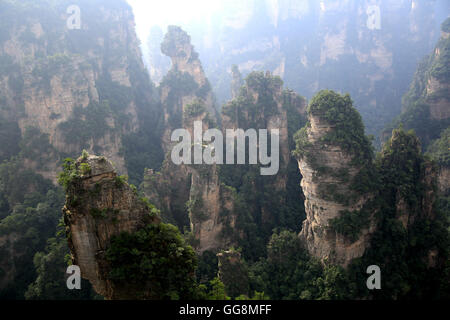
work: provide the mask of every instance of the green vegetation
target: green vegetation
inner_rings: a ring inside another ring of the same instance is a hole
[[[208,79],[207,78],[205,84],[200,87],[196,92],[196,95],[201,98],[204,99],[206,99],[208,95],[208,94],[212,92],[212,89]]]
[[[439,165],[450,167],[450,128],[446,128],[441,134],[440,138],[434,141],[429,147],[426,153],[431,156]]]
[[[389,196],[394,200],[398,195],[406,199],[411,208],[419,208],[420,200],[423,196],[421,185],[421,172],[423,171],[424,159],[421,153],[420,141],[412,131],[405,132],[402,128],[393,131],[391,140],[386,143],[378,157],[377,162],[381,176],[381,182],[385,191],[389,190]]]
[[[182,118],[183,114],[176,108],[181,102],[181,97],[194,93],[198,88],[197,84],[191,75],[186,72],[183,73],[176,70],[171,69],[161,82],[160,88],[166,87],[170,89],[170,91],[165,102],[165,108],[169,114],[169,118],[168,121],[170,126],[174,128],[180,128],[182,125]]]
[[[402,103],[403,112],[384,130],[386,135],[401,124],[407,129],[413,129],[421,141],[424,150],[437,139],[445,129],[450,126],[450,118],[437,118],[432,116],[430,108],[437,102],[444,103],[450,101],[450,91],[445,87],[450,81],[450,38],[441,38],[437,44],[433,53],[422,60],[418,67],[408,92],[403,96]],[[439,82],[438,88],[432,93],[426,88],[430,85],[429,81],[432,79]],[[446,29],[450,22],[448,18],[442,25],[442,30]]]
[[[236,166],[224,165],[219,167],[219,177],[224,186],[232,190],[235,205],[234,213],[237,217],[235,228],[224,228],[222,232],[224,237],[233,239],[235,236],[238,244],[242,249],[243,258],[250,264],[266,254],[266,244],[272,234],[274,228],[286,229],[292,231],[298,231],[305,216],[303,201],[301,197],[302,191],[298,182],[301,178],[296,160],[292,157],[287,164],[282,162],[277,176],[286,177],[286,190],[276,190],[274,187],[276,176],[260,176],[259,165],[244,165]],[[241,88],[240,95],[223,107],[222,113],[228,117],[242,129],[253,128],[257,129],[267,128],[267,119],[271,116],[280,116],[278,109],[278,103],[274,100],[281,95],[281,110],[286,111],[290,149],[294,146],[293,134],[304,125],[305,120],[299,112],[304,102],[302,98],[293,94],[293,92],[288,90],[282,91],[282,82],[279,78],[259,72],[251,72],[245,80],[245,85]],[[221,214],[223,221],[227,222],[227,212],[225,209]],[[237,229],[241,232],[242,237],[236,237]],[[258,99],[254,102],[253,93],[258,94]]]
[[[419,141],[412,132],[396,130],[375,161],[370,139],[365,136],[361,119],[348,95],[342,96],[330,91],[321,91],[311,102],[308,110],[336,128],[320,142],[339,146],[354,157],[354,163],[362,170],[349,182],[349,169],[334,170],[319,163],[309,143],[304,118],[297,110],[301,100],[286,89],[278,100],[283,84],[281,78],[254,71],[248,77],[239,97],[224,106],[223,113],[244,128],[266,128],[268,117],[279,114],[279,101],[287,114],[290,151],[297,145],[295,155],[304,157],[319,174],[338,178],[359,195],[373,192],[374,200],[360,211],[345,211],[330,223],[332,229],[354,241],[368,224],[369,214],[375,214],[377,227],[369,250],[346,271],[336,266],[321,263],[307,254],[298,241],[298,232],[305,215],[298,167],[294,158],[282,165],[278,177],[261,177],[258,166],[220,166],[221,186],[231,192],[235,204],[234,213],[237,217],[235,227],[225,223],[222,235],[242,246],[243,268],[248,278],[235,275],[222,282],[217,275],[217,256],[212,252],[204,252],[196,269],[196,256],[175,227],[167,224],[150,225],[132,234],[122,234],[114,238],[106,254],[113,267],[108,276],[117,285],[132,284],[136,298],[189,299],[337,299],[359,298],[400,299],[449,298],[448,194],[441,196],[432,209],[423,207],[434,190],[425,179],[432,177],[436,169],[421,153]],[[63,191],[37,173],[45,170],[60,157],[50,143],[48,135],[33,127],[24,129],[23,137],[17,121],[24,115],[23,93],[25,85],[24,68],[30,68],[35,81],[31,86],[49,95],[53,76],[62,76],[62,86],[76,68],[95,75],[99,101],[90,96],[87,107],[78,106],[58,129],[71,149],[91,148],[96,154],[102,150],[101,140],[106,136],[120,140],[130,182],[140,185],[145,168],[158,169],[164,157],[161,146],[162,110],[168,110],[170,127],[182,127],[183,116],[195,117],[206,110],[200,99],[186,107],[184,116],[177,108],[183,96],[194,95],[204,100],[212,92],[209,81],[200,87],[189,74],[174,70],[165,77],[160,88],[170,88],[164,106],[157,100],[158,95],[130,42],[125,45],[112,35],[124,25],[114,19],[105,19],[105,11],[112,10],[107,16],[116,17],[132,10],[123,0],[78,0],[87,29],[67,32],[61,15],[71,2],[67,0],[2,0],[0,4],[0,46],[13,35],[24,44],[33,44],[32,55],[23,65],[15,62],[17,58],[5,54],[0,56],[0,75],[7,75],[5,87],[13,95],[0,98],[0,238],[5,240],[0,247],[0,284],[10,270],[15,272],[6,287],[1,288],[0,299],[95,299],[88,283],[84,280],[82,292],[65,290],[63,275],[69,251],[61,224],[55,236],[64,198]],[[439,56],[431,54],[420,66],[410,90],[404,99],[405,112],[393,126],[403,123],[405,128],[414,129],[427,153],[442,166],[449,166],[449,122],[431,117],[433,103],[448,98],[448,90],[438,90],[429,96],[425,89],[431,76],[443,83],[449,80],[449,39],[438,42]],[[358,87],[355,82],[364,82],[365,88],[373,87],[377,97],[376,112],[367,102],[364,107],[376,114],[398,104],[383,96],[397,96],[403,86],[390,87],[357,74],[342,78],[348,67],[363,68],[354,58],[345,55],[335,62],[327,62],[321,72],[320,85],[333,88]],[[84,151],[80,165],[68,157],[58,181],[68,192],[70,205],[82,205],[82,197],[70,194],[71,189],[83,176],[92,173]],[[184,57],[183,45],[190,45],[190,37],[178,27],[171,26],[161,48],[165,54]],[[365,267],[377,263],[383,270],[383,290],[370,292],[365,287]],[[286,68],[286,76],[305,89],[314,77],[300,65]],[[128,87],[113,81],[107,70],[114,70],[117,65],[126,69],[132,84]],[[192,197],[187,206],[195,220],[206,218],[201,198]],[[98,219],[114,219],[118,211],[112,208],[93,208],[88,212]],[[350,196],[341,194],[336,183],[325,188],[331,198],[342,203],[350,201]],[[318,44],[298,41],[304,49],[308,64],[315,65],[315,57],[309,54]],[[410,218],[405,228],[397,209],[400,200]],[[30,30],[37,16],[44,31],[39,38]],[[152,215],[159,215],[159,210],[144,197],[137,200],[146,205]],[[296,43],[282,43],[281,48],[288,46],[288,52],[304,52]],[[129,184],[124,175],[112,180],[117,189]],[[98,182],[87,194],[98,197],[104,187]],[[370,123],[375,128],[391,116],[387,113]],[[228,222],[232,213],[224,208],[220,214],[221,222]],[[49,121],[59,121],[65,114],[49,113]],[[435,268],[429,268],[430,252],[437,254]],[[404,78],[393,65],[393,76],[399,84]],[[277,191],[273,185],[286,181],[287,190]],[[362,97],[368,90],[360,90],[358,105],[364,105]],[[450,18],[442,26],[443,31],[450,32]],[[287,55],[286,66],[293,66],[292,59]],[[374,66],[368,66],[367,73],[375,74]],[[199,58],[194,50],[190,57],[191,61]],[[80,85],[84,77],[76,77],[75,82]],[[139,196],[137,188],[130,184],[130,188]],[[137,113],[129,112],[129,106],[134,106]],[[349,27],[349,39],[355,36]],[[401,59],[394,51],[394,61]],[[210,172],[202,169],[203,178]]]
[[[21,151],[20,156],[24,158],[30,159],[37,162],[39,166],[45,168],[46,163],[51,156],[55,154],[55,150],[49,141],[49,135],[41,132],[38,128],[34,127],[27,127],[22,139],[19,144]]]
[[[123,175],[119,176],[118,175],[115,179],[115,185],[116,187],[120,187],[126,184],[128,180],[128,177]]]
[[[282,231],[273,234],[267,246],[267,258],[262,258],[249,268],[250,287],[252,291],[265,293],[272,299],[285,299],[294,300],[303,299],[336,300],[349,299],[353,297],[353,284],[348,281],[348,277],[342,268],[334,266],[324,266],[318,261],[308,255],[301,246],[296,232]]]
[[[101,218],[105,219],[107,218],[109,213],[115,213],[114,209],[108,208],[101,209],[95,208],[91,208],[89,211],[89,212],[93,218],[99,219]]]
[[[450,58],[450,39],[443,38],[438,42],[437,47],[439,50],[439,56],[433,56],[433,60],[430,71],[430,75],[434,77],[440,81],[449,83],[450,79],[450,68],[449,64]],[[442,25],[442,31],[450,25],[450,18],[447,18],[445,22]]]
[[[57,53],[53,55],[41,58],[35,63],[35,67],[32,72],[32,74],[36,79],[35,83],[37,87],[43,90],[48,94],[51,94],[51,80],[55,75],[60,74],[63,67],[67,69],[67,64],[71,63],[72,59],[69,55],[62,53]]]
[[[64,161],[63,166],[63,171],[59,173],[58,178],[58,183],[62,186],[63,186],[66,191],[70,188],[71,184],[80,179],[80,175],[78,170],[77,169],[76,164],[74,160],[70,158],[66,158]]]
[[[346,210],[340,212],[340,217],[329,220],[329,227],[333,230],[347,237],[350,241],[354,242],[359,238],[360,234],[363,229],[368,227],[369,223],[369,219],[370,211],[367,209],[363,209],[358,211],[350,211]]]
[[[82,175],[89,175],[91,172],[91,168],[89,164],[87,163],[81,163],[80,166],[80,171]]]
[[[7,160],[13,156],[18,154],[20,150],[19,144],[21,137],[21,133],[17,122],[9,121],[0,115],[0,144],[2,147],[0,150],[0,164],[5,160]]]
[[[124,233],[111,239],[111,244],[106,253],[106,257],[112,268],[109,274],[110,279],[118,284],[125,283],[136,286],[136,291],[132,293],[136,298],[142,298],[145,291],[150,290],[150,297],[161,299],[191,299],[196,297],[195,271],[197,262],[193,249],[184,242],[177,228],[172,225],[161,223],[156,225],[151,224],[133,234]]]
[[[113,133],[113,129],[108,125],[107,120],[111,115],[111,109],[108,102],[104,101],[103,103],[91,103],[85,108],[79,107],[75,107],[71,116],[68,121],[59,124],[59,128],[63,135],[66,142],[80,146],[80,149],[85,149],[89,147],[89,141],[93,138],[95,142],[109,132]]]
[[[441,28],[441,30],[447,33],[450,33],[450,18],[448,18],[442,23]]]
[[[283,80],[278,76],[270,76],[265,75],[263,71],[256,71],[249,74],[245,80],[248,87],[255,91],[259,93],[263,93],[265,91],[270,91],[267,93],[272,93],[273,90],[277,90],[281,89],[283,85]]]
[[[37,252],[34,256],[33,262],[35,267],[37,276],[35,281],[30,284],[25,294],[26,300],[91,300],[98,297],[93,290],[90,284],[87,280],[82,279],[81,286],[82,290],[68,290],[64,283],[65,279],[61,276],[65,274],[68,265],[69,255],[69,250],[64,230],[64,224],[61,219],[55,236],[48,239],[45,251]]]
[[[231,298],[227,295],[225,290],[225,286],[220,280],[217,276],[214,279],[210,281],[211,290],[209,292],[206,296],[206,299],[211,300],[230,300]]]
[[[192,197],[187,201],[186,206],[188,212],[190,216],[193,221],[199,222],[207,220],[208,216],[204,211],[203,202],[201,196],[196,196],[198,197]]]
[[[5,91],[0,100],[0,237],[11,240],[0,245],[0,283],[5,284],[0,290],[0,298],[23,299],[28,286],[33,283],[26,297],[32,299],[47,299],[57,297],[70,299],[83,296],[75,294],[70,295],[64,284],[64,256],[68,251],[65,238],[54,238],[55,229],[64,201],[62,189],[54,186],[35,171],[45,172],[60,156],[49,142],[49,136],[34,127],[26,128],[22,138],[17,119],[23,116],[23,107],[24,67],[32,72],[32,89],[40,89],[44,95],[50,94],[50,82],[53,76],[61,76],[63,87],[78,66],[83,71],[89,70],[101,76],[96,84],[100,102],[89,96],[91,102],[86,108],[78,107],[67,121],[58,128],[68,144],[75,144],[80,149],[89,147],[91,138],[95,143],[107,133],[112,133],[108,119],[115,120],[116,135],[123,135],[130,130],[127,115],[123,112],[133,98],[137,110],[140,128],[135,134],[139,139],[123,141],[126,166],[134,166],[129,172],[138,184],[146,167],[156,167],[162,156],[157,156],[159,144],[153,132],[156,127],[149,118],[157,118],[154,112],[158,105],[150,98],[153,88],[144,68],[136,66],[130,53],[121,46],[121,40],[111,38],[112,30],[117,30],[119,24],[115,21],[110,23],[105,18],[105,10],[98,10],[99,6],[112,10],[112,15],[123,10],[131,10],[126,2],[119,0],[80,0],[76,3],[82,7],[83,20],[89,25],[89,30],[75,30],[66,33],[65,19],[61,19],[71,2],[66,0],[58,1],[5,0],[0,2],[0,45],[13,36],[17,36],[25,51],[29,51],[28,44],[32,44],[34,59],[30,56],[25,58],[23,66],[14,62],[21,57],[13,57],[6,54],[0,55],[0,73],[6,76]],[[132,88],[126,88],[113,82],[97,68],[99,60],[106,69],[114,68],[118,59],[127,61]],[[66,188],[83,174],[89,174],[89,164],[82,164],[77,169],[72,159],[65,162],[65,170],[60,177],[61,184]],[[30,26],[36,24],[36,17],[44,30],[38,39],[32,32]],[[49,121],[59,120],[62,116],[54,112],[49,115]],[[35,260],[33,265],[33,257],[38,252],[43,252]],[[100,150],[101,146],[93,145],[93,151]],[[78,85],[84,80],[77,76],[76,81]],[[72,203],[79,203],[79,199],[73,196]],[[104,45],[100,45],[99,38],[103,38]],[[5,282],[5,274],[12,278]],[[89,287],[83,281],[83,289]]]
[[[283,81],[277,76],[265,75],[264,72],[253,71],[245,78],[245,85],[241,88],[240,95],[236,98],[224,105],[222,109],[222,113],[230,117],[234,121],[235,121],[247,118],[251,121],[257,122],[263,116],[268,117],[278,113],[277,107],[277,103],[274,99],[276,93],[282,89]],[[252,92],[257,93],[257,101],[253,101]],[[255,123],[246,123],[245,125],[250,127],[257,124]],[[244,116],[248,113],[248,117]]]
[[[309,105],[308,109],[308,113],[325,121],[334,128],[322,138],[322,143],[338,145],[353,156],[354,162],[356,164],[364,165],[373,159],[373,150],[369,139],[364,132],[364,126],[361,117],[358,112],[353,106],[353,102],[348,94],[342,96],[330,90],[323,90],[314,96]],[[299,141],[299,147],[301,150],[303,141]]]
[[[161,45],[161,52],[168,56],[177,56],[184,57],[186,53],[183,51],[177,51],[178,46],[189,45],[191,40],[189,35],[178,26],[168,26],[166,36],[165,34],[164,40]]]
[[[331,175],[339,179],[342,183],[350,182],[350,189],[354,191],[359,195],[366,194],[378,188],[378,180],[373,163],[374,155],[371,139],[364,134],[364,126],[358,112],[352,105],[352,100],[348,94],[343,96],[328,90],[322,90],[312,99],[308,108],[309,115],[313,117],[317,117],[319,122],[324,122],[332,127],[320,140],[319,145],[314,147],[310,141],[308,135],[308,131],[312,127],[309,122],[294,135],[296,147],[292,154],[297,157],[305,157],[309,165],[320,175]],[[331,168],[324,164],[318,162],[316,154],[316,149],[330,144],[339,146],[352,157],[352,161],[349,165],[361,168],[356,176],[349,182],[348,168],[342,168],[338,170]],[[321,190],[324,197],[343,204],[348,204],[351,198],[338,192],[337,185],[326,185]]]
[[[349,272],[353,283],[358,284],[356,296],[365,296],[377,299],[405,299],[444,298],[449,296],[448,286],[445,285],[449,281],[445,277],[445,264],[441,263],[430,269],[426,258],[431,250],[437,250],[440,261],[447,261],[449,254],[449,235],[447,230],[448,222],[445,212],[441,211],[435,202],[433,209],[434,220],[425,214],[422,205],[426,196],[425,189],[429,190],[430,186],[425,184],[426,179],[425,175],[435,174],[429,171],[432,166],[421,154],[418,138],[411,132],[405,132],[402,128],[393,131],[392,139],[387,142],[377,159],[377,165],[382,185],[374,207],[377,219],[377,230],[372,238],[370,246],[362,258],[354,261],[350,267]],[[366,278],[365,269],[369,264],[376,264],[384,271],[383,290],[369,292],[361,281]],[[409,224],[406,229],[398,218],[399,213],[409,215]],[[401,198],[406,206],[403,212],[399,212],[397,206]]]
[[[126,120],[128,118],[124,111],[128,106],[133,99],[133,89],[119,84],[116,82],[112,81],[111,77],[108,73],[104,73],[96,82],[96,86],[98,90],[100,100],[103,104],[107,104],[111,110],[115,118],[116,122],[122,126],[122,127],[127,128]]]
[[[197,281],[200,285],[206,285],[217,276],[218,268],[218,259],[215,252],[209,250],[205,250],[202,254],[198,256],[198,267],[196,271],[196,275]],[[186,235],[186,230],[183,234]]]
[[[242,259],[238,250],[232,248],[225,252],[223,251],[220,253],[223,257],[219,258],[219,269],[218,276],[225,286],[225,290],[228,296],[234,298],[243,295],[248,296],[249,292],[248,266],[244,259]]]
[[[298,157],[306,156],[308,160],[308,151],[307,151],[312,144],[309,141],[308,135],[307,132],[308,128],[310,128],[310,123],[308,122],[305,126],[295,133],[294,137],[296,144],[296,148],[293,152],[294,155]]]
[[[186,106],[184,110],[184,116],[187,117],[192,118],[200,115],[204,112],[206,111],[205,105],[203,104],[201,100],[198,99],[193,102],[187,105]]]
[[[17,177],[17,170],[9,172],[16,177],[11,187],[16,186],[21,188],[20,192],[3,188],[2,186],[5,181],[4,176],[0,177],[0,198],[6,200],[6,206],[0,209],[0,237],[10,241],[0,246],[0,268],[6,270],[14,270],[11,281],[6,284],[0,291],[0,299],[23,299],[28,286],[36,279],[37,273],[33,264],[33,258],[36,252],[44,251],[48,239],[53,236],[64,200],[64,195],[60,190],[56,190],[49,182],[38,179],[36,175],[30,173]],[[11,191],[21,196],[22,199],[12,198]],[[8,168],[3,163],[0,172]],[[34,184],[36,187],[35,192],[31,191]],[[28,192],[24,193],[24,186]],[[0,273],[0,281],[3,276]]]

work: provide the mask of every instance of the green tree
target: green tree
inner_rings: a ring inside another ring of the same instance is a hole
[[[132,286],[136,290],[131,294],[136,298],[171,299],[193,299],[198,295],[195,277],[195,270],[197,266],[197,261],[193,248],[186,244],[179,231],[174,225],[160,223],[148,225],[144,228],[134,233],[123,233],[111,239],[111,244],[106,253],[106,257],[111,266],[111,270],[108,278],[120,285]],[[144,296],[148,291],[151,296]]]

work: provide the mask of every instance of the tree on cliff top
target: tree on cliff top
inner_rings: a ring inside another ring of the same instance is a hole
[[[162,53],[170,57],[179,55],[181,53],[177,51],[177,46],[190,45],[191,37],[183,30],[177,26],[168,26],[168,31],[165,36],[164,40],[161,44],[161,49]]]

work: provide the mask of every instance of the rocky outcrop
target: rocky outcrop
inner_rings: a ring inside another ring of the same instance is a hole
[[[281,192],[285,191],[287,179],[285,170],[291,160],[290,143],[290,137],[294,132],[289,132],[288,117],[297,116],[304,117],[306,110],[306,100],[293,91],[283,90],[283,83],[280,77],[274,76],[269,72],[252,72],[246,80],[244,85],[240,89],[240,95],[225,105],[222,112],[222,130],[224,133],[228,129],[253,129],[257,130],[262,129],[267,129],[269,133],[273,130],[279,130],[279,142],[280,148],[279,153],[280,169],[275,178],[274,187]]]
[[[440,40],[437,45],[430,59],[430,73],[428,77],[424,94],[425,94],[425,98],[429,105],[431,118],[437,120],[442,120],[450,118],[450,80],[444,70],[450,59],[449,45],[450,41],[446,32],[442,31]]]
[[[396,212],[396,217],[407,231],[414,223],[418,219],[431,220],[435,219],[436,215],[434,208],[436,197],[435,183],[438,181],[438,171],[435,165],[430,162],[425,162],[420,173],[419,184],[423,186],[423,192],[420,203],[414,205],[408,202],[407,197],[397,190],[395,198],[396,200],[395,206]]]
[[[164,112],[164,133],[162,138],[164,151],[166,152],[172,149],[173,144],[170,140],[170,136],[173,130],[184,127],[187,128],[184,124],[183,117],[187,106],[196,101],[200,101],[204,107],[208,117],[214,121],[217,117],[217,112],[215,108],[213,94],[208,80],[205,75],[200,61],[198,55],[190,41],[190,36],[178,26],[169,26],[168,31],[161,46],[161,51],[171,59],[172,63],[171,69],[161,83],[160,88],[160,94]]]
[[[450,124],[450,78],[448,74],[448,66],[450,62],[450,39],[444,30],[450,21],[449,17],[442,25],[442,31],[441,36],[434,49],[429,55],[425,56],[418,66],[408,92],[403,96],[402,105],[402,113],[396,121],[392,127],[392,125],[385,130],[385,137],[389,137],[391,131],[401,123],[408,129],[413,129],[421,140],[423,150],[427,151],[428,147],[433,143]]]
[[[188,204],[188,210],[191,229],[196,241],[196,248],[198,252],[203,252],[207,250],[217,251],[219,249],[228,248],[235,244],[231,233],[225,236],[225,228],[235,231],[236,221],[236,216],[233,211],[234,210],[235,194],[220,181],[217,166],[213,165],[208,168],[204,167],[199,170],[193,170],[192,177],[192,182]]]
[[[193,138],[194,121],[202,121],[203,131],[213,127],[218,128],[225,135],[226,129],[256,129],[279,130],[280,152],[280,173],[273,177],[269,183],[281,194],[286,191],[287,177],[287,167],[291,160],[290,147],[292,132],[288,132],[288,117],[302,117],[306,107],[306,101],[292,91],[282,90],[282,80],[278,77],[274,77],[269,73],[256,73],[242,86],[239,70],[234,66],[233,71],[235,78],[232,85],[236,98],[225,106],[220,118],[216,115],[209,83],[204,74],[195,51],[190,43],[190,37],[178,27],[170,27],[161,46],[162,51],[172,59],[172,68],[160,85],[161,96],[164,113],[164,133],[162,139],[166,154],[166,159],[160,172],[147,171],[144,180],[144,189],[148,197],[161,208],[163,219],[176,223],[181,229],[189,226],[193,237],[193,244],[197,251],[225,249],[232,245],[240,232],[235,228],[236,224],[235,204],[236,190],[225,185],[221,180],[219,172],[219,165],[174,165],[169,156],[175,143],[170,141],[170,136],[174,129],[185,128]],[[275,217],[269,206],[261,208],[261,220],[268,226],[275,223]],[[207,143],[203,142],[203,147],[207,148]]]
[[[66,203],[63,209],[64,221],[73,263],[80,267],[82,277],[89,280],[97,293],[108,299],[126,298],[130,288],[117,286],[109,277],[110,267],[106,258],[105,253],[110,244],[111,238],[124,232],[133,233],[151,223],[159,223],[160,218],[154,215],[146,203],[138,197],[137,192],[130,187],[124,179],[118,176],[110,161],[103,157],[93,156],[80,157],[73,165],[71,180],[67,182],[67,190]]]
[[[193,244],[197,252],[229,247],[230,239],[226,237],[220,237],[225,220],[220,213],[226,210],[232,211],[232,194],[219,182],[217,166],[213,165],[191,165],[185,164],[175,165],[171,159],[171,150],[176,143],[169,140],[174,129],[185,128],[193,138],[194,122],[201,121],[203,131],[217,125],[217,113],[215,109],[213,95],[207,79],[203,71],[201,64],[186,32],[178,27],[170,26],[161,46],[161,51],[172,59],[172,68],[160,84],[161,97],[164,113],[164,132],[162,137],[164,149],[166,153],[166,159],[159,173],[152,170],[147,171],[144,178],[144,191],[149,198],[161,208],[163,219],[176,224],[181,228],[189,226],[193,236]],[[231,217],[228,225],[234,226],[234,221]]]
[[[10,70],[0,75],[0,93],[6,103],[0,109],[0,114],[5,114],[10,121],[17,121],[23,136],[29,127],[37,128],[41,133],[48,135],[49,143],[54,149],[44,167],[32,159],[28,159],[27,166],[55,182],[61,155],[79,154],[83,149],[100,151],[114,162],[120,172],[126,173],[124,156],[120,151],[123,147],[121,135],[136,131],[138,127],[138,103],[132,95],[132,86],[148,85],[147,92],[151,92],[150,84],[137,83],[138,73],[145,72],[141,57],[138,40],[135,33],[133,15],[130,7],[124,3],[114,7],[99,5],[94,9],[88,6],[81,6],[81,11],[85,13],[79,30],[67,29],[66,22],[68,14],[53,6],[48,7],[45,24],[37,14],[22,13],[16,23],[9,25],[8,38],[0,43],[0,60],[9,65]],[[104,130],[93,133],[88,121],[94,122],[93,126]],[[94,119],[92,109],[101,114],[101,119]],[[77,131],[82,121],[85,127],[81,133]],[[113,95],[118,93],[121,97],[121,102]],[[22,10],[17,7],[18,14]],[[100,27],[108,25],[106,29]],[[11,11],[11,15],[17,14]]]
[[[439,169],[435,162],[422,155],[420,140],[411,132],[406,132],[402,129],[397,129],[392,132],[392,137],[384,146],[380,154],[379,160],[383,186],[384,200],[393,210],[381,218],[386,219],[397,219],[403,227],[403,231],[412,237],[425,226],[431,225],[439,231],[435,233],[445,232],[445,217],[438,212],[445,212],[445,203],[442,209],[436,200],[439,195],[438,180]],[[414,259],[421,258],[427,268],[442,267],[445,263],[446,257],[439,244],[433,241],[429,241],[425,244],[410,244],[421,246],[420,253],[415,253]],[[385,222],[380,222],[380,229],[382,232]]]
[[[231,98],[234,99],[238,97],[240,92],[239,92],[241,87],[243,84],[243,82],[241,74],[237,65],[233,65],[231,69],[231,74],[232,78],[231,83]]]
[[[361,165],[355,164],[355,153],[347,150],[337,142],[333,142],[329,137],[338,136],[342,128],[326,115],[328,110],[334,108],[338,109],[344,105],[346,98],[338,98],[339,102],[334,106],[332,100],[317,100],[312,102],[313,107],[322,102],[322,105],[316,109],[310,106],[308,117],[308,124],[299,133],[296,150],[300,149],[298,160],[298,166],[302,175],[301,185],[305,199],[305,206],[306,216],[299,236],[304,246],[312,255],[330,263],[347,266],[352,259],[362,256],[369,244],[370,236],[374,232],[375,226],[372,220],[365,226],[356,239],[351,239],[335,231],[331,225],[331,221],[339,218],[347,212],[360,212],[371,196],[366,194],[362,196],[352,189],[352,185],[362,169]],[[347,109],[345,113],[356,112],[356,110]],[[329,96],[336,96],[332,92]],[[344,112],[343,108],[337,112]],[[324,96],[329,94],[321,92]],[[318,98],[322,97],[320,92]]]
[[[233,64],[237,64],[244,75],[256,70],[268,70],[280,76],[290,88],[309,98],[321,89],[332,88],[341,92],[349,92],[365,121],[369,133],[376,134],[399,113],[401,102],[400,92],[408,90],[408,83],[418,60],[431,50],[438,36],[435,25],[440,16],[434,13],[439,4],[426,4],[419,1],[404,0],[390,1],[387,6],[378,1],[365,0],[361,1],[335,0],[329,1],[298,0],[270,0],[248,3],[223,2],[219,6],[221,14],[215,18],[214,24],[198,21],[190,28],[199,52],[206,57],[202,62],[220,103],[230,100],[229,81],[224,81],[224,76]],[[261,14],[268,18],[261,20],[258,28],[266,31],[255,34],[254,23]]]

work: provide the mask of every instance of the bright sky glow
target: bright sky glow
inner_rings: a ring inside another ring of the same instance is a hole
[[[140,36],[141,40],[146,39],[151,26],[158,25],[165,29],[167,25],[174,24],[180,25],[193,20],[203,20],[219,10],[222,4],[221,1],[209,0],[127,0],[129,4],[133,7],[133,11],[135,16],[137,32]]]

